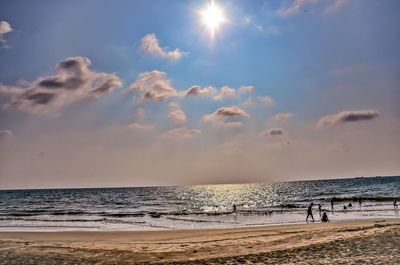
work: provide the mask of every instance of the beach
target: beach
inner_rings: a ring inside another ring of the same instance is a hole
[[[0,264],[295,264],[400,264],[400,218],[380,219],[339,221],[327,223],[310,223],[222,229],[201,229],[150,231],[116,231],[30,232],[0,232]]]

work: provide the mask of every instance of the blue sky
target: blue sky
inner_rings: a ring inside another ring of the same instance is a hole
[[[211,3],[207,1],[44,1],[30,2],[13,0],[0,3],[0,120],[0,185],[8,187],[144,185],[268,181],[274,180],[394,174],[399,174],[399,128],[400,24],[396,13],[400,6],[399,1],[345,0],[215,1],[225,17],[213,38],[202,20],[201,13]],[[195,85],[205,94],[188,95],[188,90]],[[45,87],[41,81],[55,81],[63,83]],[[361,156],[377,149],[381,150],[367,159]],[[68,88],[71,76],[80,82]],[[141,75],[156,81],[139,81]],[[102,84],[104,89],[92,92]]]

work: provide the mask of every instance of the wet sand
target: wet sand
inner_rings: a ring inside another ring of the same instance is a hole
[[[122,232],[0,232],[0,264],[400,264],[400,218],[325,223],[316,223],[228,229],[150,231]]]

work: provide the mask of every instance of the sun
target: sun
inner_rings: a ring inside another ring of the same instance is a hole
[[[223,11],[220,7],[216,5],[214,1],[211,1],[205,9],[200,13],[204,24],[208,29],[212,38],[214,37],[215,33],[219,28],[222,23],[226,22],[226,19]]]

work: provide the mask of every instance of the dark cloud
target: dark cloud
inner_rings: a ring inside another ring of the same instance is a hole
[[[279,128],[272,128],[270,129],[265,131],[260,134],[263,136],[272,137],[285,135],[286,133],[283,129]]]
[[[60,108],[64,106],[86,98],[97,97],[110,91],[114,88],[118,88],[122,87],[122,83],[118,76],[114,74],[93,71],[89,67],[91,63],[89,59],[85,57],[69,57],[57,64],[55,74],[40,78],[24,86],[10,86],[0,85],[0,96],[8,96],[11,100],[2,107],[9,108],[15,108],[22,111],[37,113],[52,113]]]
[[[363,110],[359,111],[343,111],[337,114],[330,115],[326,116],[320,118],[316,125],[318,126],[316,127],[329,127],[334,125],[352,122],[365,121],[374,119],[378,117],[379,116],[379,112],[375,110]]]

